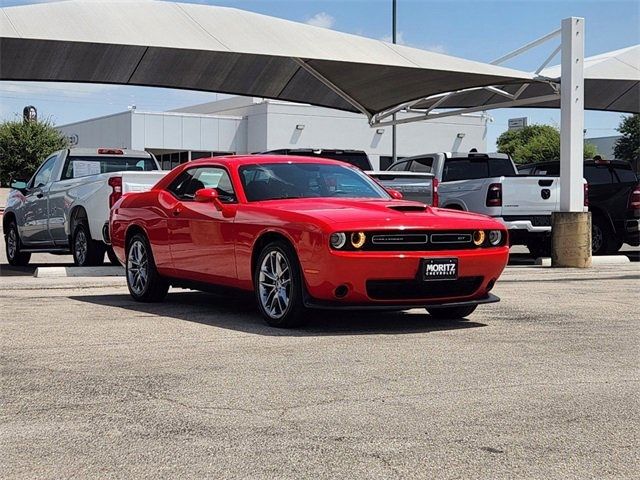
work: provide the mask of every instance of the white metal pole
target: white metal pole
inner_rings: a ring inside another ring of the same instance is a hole
[[[562,20],[561,33],[562,42],[561,61],[561,122],[560,126],[561,142],[560,175],[560,212],[582,212],[584,203],[583,178],[583,153],[584,99],[584,18],[571,17]]]

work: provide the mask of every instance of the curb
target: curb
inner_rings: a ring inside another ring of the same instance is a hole
[[[103,266],[99,267],[38,267],[33,276],[37,278],[52,278],[75,277],[116,277],[125,276],[125,271],[123,267],[113,266]]]
[[[602,256],[592,256],[592,266],[611,265],[619,265],[631,263],[631,260],[627,256],[623,255],[606,255]],[[540,257],[535,260],[535,266],[551,267],[552,265],[550,257]]]

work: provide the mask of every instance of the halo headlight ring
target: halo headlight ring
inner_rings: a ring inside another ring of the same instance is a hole
[[[486,236],[484,231],[482,230],[478,230],[473,232],[473,241],[474,245],[479,246],[480,246],[484,243]]]
[[[330,235],[330,244],[332,248],[337,249],[341,249],[345,246],[347,239],[346,234],[342,232],[337,232]]]
[[[489,232],[489,243],[493,246],[498,246],[502,241],[503,236],[501,231],[499,230],[492,230],[490,231]]]
[[[366,241],[366,236],[364,232],[353,232],[350,236],[350,241],[352,246],[357,249],[361,248],[364,245]]]

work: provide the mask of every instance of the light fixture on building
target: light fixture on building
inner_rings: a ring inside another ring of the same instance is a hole
[[[466,134],[462,132],[458,133],[457,134],[457,138],[461,138],[460,139],[464,138]]]
[[[297,130],[303,130],[305,129],[305,125],[303,124],[297,124],[296,127]]]
[[[379,128],[377,129],[376,130],[376,134],[382,134],[384,133],[384,129],[383,128]]]

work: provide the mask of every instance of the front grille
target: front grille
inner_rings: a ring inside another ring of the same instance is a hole
[[[533,226],[551,226],[551,215],[515,215],[513,216],[505,216],[501,217],[507,222],[512,221],[531,221]]]
[[[418,299],[448,298],[469,296],[476,292],[483,282],[483,276],[475,276],[471,277],[461,277],[456,280],[442,280],[423,282],[415,280],[368,280],[366,283],[367,294],[370,298],[378,300],[395,300]]]
[[[481,248],[474,245],[472,239],[472,231],[435,231],[416,230],[412,231],[367,231],[365,244],[358,250],[367,251],[430,251],[470,249]],[[353,249],[348,241],[345,249]]]

